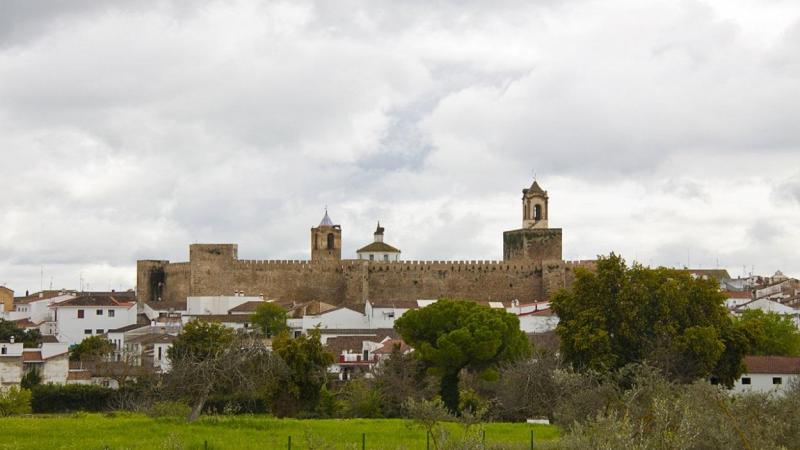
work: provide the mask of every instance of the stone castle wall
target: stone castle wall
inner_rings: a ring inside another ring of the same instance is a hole
[[[570,284],[576,267],[591,266],[591,262],[567,262],[556,260],[539,262],[529,261],[409,261],[383,262],[360,260],[322,261],[290,260],[238,260],[236,244],[195,244],[190,247],[190,262],[170,263],[166,261],[138,261],[137,288],[141,300],[146,301],[161,299],[167,301],[183,300],[188,296],[231,295],[235,292],[284,300],[321,300],[329,303],[359,305],[366,299],[377,301],[431,299],[443,297],[464,298],[491,301],[509,301],[515,299],[526,302],[546,299],[559,289]]]

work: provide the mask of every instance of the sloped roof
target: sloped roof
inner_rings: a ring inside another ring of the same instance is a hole
[[[683,269],[678,271],[699,277],[704,277],[717,280],[718,281],[732,279],[726,269]]]
[[[534,180],[530,188],[526,189],[522,189],[524,194],[537,195],[544,195],[547,193],[537,184],[539,183],[535,180]]]
[[[217,315],[197,315],[189,316],[195,319],[207,322],[228,323],[248,323],[252,321],[249,315],[237,314],[221,314]]]
[[[393,351],[395,346],[398,346],[401,353],[405,353],[412,348],[401,339],[388,339],[381,348],[374,351],[373,353],[389,354]]]
[[[241,312],[255,312],[258,306],[265,303],[267,303],[263,301],[249,301],[230,309],[228,313]]]
[[[122,332],[122,333],[136,329],[137,329],[149,326],[149,322],[146,324],[142,324],[138,323],[129,325],[122,327],[108,330],[108,333],[118,333]]]
[[[401,251],[394,247],[383,242],[373,242],[357,250],[357,253],[368,252],[374,252],[397,253],[401,253]]]
[[[415,309],[419,308],[418,302],[415,300],[369,300],[373,308],[388,308],[411,309]]]
[[[745,356],[744,361],[747,368],[745,372],[749,374],[800,374],[800,357],[764,356]]]
[[[338,356],[344,351],[350,351],[358,353],[362,351],[363,341],[376,342],[374,337],[368,336],[342,336],[336,337],[328,338],[325,347],[328,351]]]
[[[334,225],[328,214],[327,209],[325,209],[324,217],[322,219],[319,225],[320,226],[326,226],[331,227]]]
[[[167,311],[170,309],[177,311],[187,311],[187,303],[184,299],[183,301],[150,301],[146,302],[147,306],[154,310],[161,311]]]
[[[64,301],[52,306],[53,307],[76,306],[80,306],[95,307],[99,306],[110,307],[130,307],[136,304],[133,302],[129,301],[129,298],[119,299],[112,295],[97,295],[91,294],[89,295],[82,295],[72,299]]]
[[[27,350],[23,350],[22,357],[23,362],[43,362],[44,360],[42,354],[40,350],[35,350],[31,351],[26,349]]]

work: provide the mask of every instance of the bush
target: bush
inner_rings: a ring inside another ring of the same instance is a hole
[[[191,408],[184,403],[176,401],[160,401],[154,403],[146,413],[151,417],[178,417],[183,418],[189,415]]]
[[[20,387],[30,390],[35,386],[40,384],[42,380],[41,376],[37,370],[31,370],[26,373],[22,378],[20,383]]]
[[[32,391],[31,406],[34,413],[58,413],[78,411],[84,411],[97,412],[109,409],[114,393],[112,389],[94,385],[65,385],[48,384],[35,386]]]
[[[210,397],[206,402],[204,406],[203,412],[207,414],[223,414],[227,415],[244,414],[266,414],[269,410],[268,405],[264,398],[248,395],[234,394],[232,395],[218,395]]]
[[[31,414],[31,392],[26,389],[21,389],[13,386],[5,390],[0,389],[0,417],[15,415],[27,414]]]
[[[342,391],[342,396],[345,416],[355,418],[378,418],[382,417],[382,399],[379,391],[370,383],[364,378],[351,381],[347,383]]]

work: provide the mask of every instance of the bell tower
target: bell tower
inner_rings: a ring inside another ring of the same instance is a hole
[[[522,203],[523,207],[523,224],[522,228],[544,229],[548,228],[548,197],[547,192],[540,187],[535,179],[530,188],[523,189]]]
[[[547,192],[534,180],[530,187],[522,190],[522,228],[503,232],[503,248],[504,260],[508,261],[515,260],[524,260],[541,262],[553,260],[560,261],[562,257],[562,230],[558,228],[549,228],[548,222],[549,210],[549,198]]]
[[[341,248],[342,244],[341,235],[341,225],[334,225],[329,216],[326,208],[324,216],[318,227],[311,228],[311,261],[337,261],[341,260]]]

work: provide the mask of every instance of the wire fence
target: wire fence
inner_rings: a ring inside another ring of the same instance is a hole
[[[293,444],[293,440],[292,435],[287,435],[286,446],[287,450],[299,450],[303,447],[297,445],[297,443]],[[355,447],[363,450],[370,448],[368,445],[367,433],[361,433],[360,446]],[[426,440],[425,449],[430,450],[433,445],[430,432],[426,432]],[[529,448],[532,450],[535,448],[535,442],[534,431],[530,429]],[[486,439],[486,431],[482,430],[480,436],[482,449],[486,449],[487,442]],[[209,441],[205,440],[203,444],[203,449],[206,450],[215,449],[213,445],[210,446]]]

